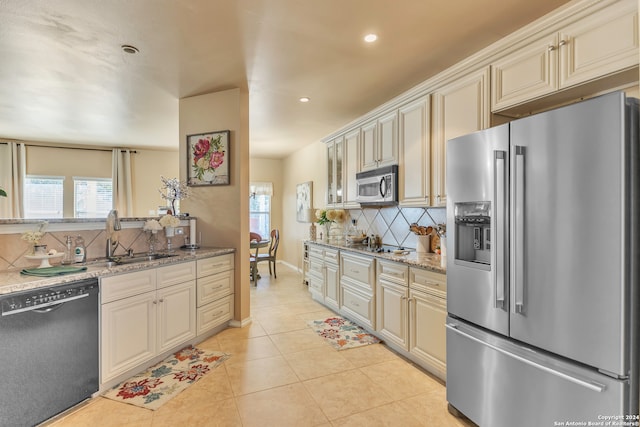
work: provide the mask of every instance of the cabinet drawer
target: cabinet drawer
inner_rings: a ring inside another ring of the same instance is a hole
[[[377,272],[377,279],[385,279],[394,283],[406,286],[408,285],[409,271],[409,267],[405,264],[394,262],[382,260],[378,259],[376,264]]]
[[[446,298],[446,275],[412,267],[410,269],[410,288],[413,289],[424,292],[428,292],[438,294],[443,298]]]
[[[324,249],[324,260],[331,263],[338,264],[339,260],[339,250],[328,249]]]
[[[219,299],[229,294],[233,293],[234,281],[234,273],[232,269],[224,272],[202,278],[197,279],[197,308]]]
[[[375,302],[373,296],[360,291],[354,288],[347,286],[341,286],[341,299],[342,303],[341,310],[351,314],[366,325],[374,329],[375,329]]]
[[[367,290],[374,291],[374,259],[371,257],[366,257],[356,256],[349,254],[342,254],[341,258],[341,283],[343,278],[346,278],[351,281]]]
[[[175,284],[182,283],[192,280],[195,280],[196,276],[196,262],[194,261],[176,264],[157,268],[157,287],[162,288],[170,286]]]
[[[234,254],[226,254],[224,255],[202,259],[197,260],[197,278],[208,276],[219,272],[226,271],[234,269]]]
[[[220,325],[233,318],[234,295],[229,295],[217,301],[197,309],[197,334],[199,335],[215,327]]]
[[[100,278],[100,282],[101,302],[102,304],[132,296],[156,290],[156,269],[150,269],[113,276]]]
[[[310,273],[318,275],[323,278],[324,270],[324,265],[322,261],[314,258],[310,258],[309,261],[309,269]]]
[[[320,258],[322,259],[324,255],[324,249],[321,247],[314,245],[310,245],[309,248],[309,256],[312,257]]]
[[[314,275],[310,275],[309,278],[309,289],[311,292],[315,292],[317,294],[323,295],[323,285],[324,279],[322,278],[318,278],[318,277]]]

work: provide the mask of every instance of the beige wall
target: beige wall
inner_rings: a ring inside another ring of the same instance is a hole
[[[156,216],[158,207],[166,205],[166,200],[162,199],[158,190],[162,187],[161,176],[168,178],[176,178],[180,176],[179,154],[177,150],[173,151],[165,151],[141,149],[136,149],[137,153],[132,155],[133,183],[133,210],[134,216]]]
[[[64,204],[65,208],[64,217],[73,217],[73,177],[111,178],[112,168],[112,154],[109,149],[97,150],[76,149],[45,146],[27,145],[26,150],[26,173],[32,175],[58,176],[65,177],[64,186]],[[179,176],[179,158],[177,150],[167,151],[144,149],[137,149],[135,154],[132,154],[132,172],[133,216],[139,217],[155,215],[158,206],[165,204],[158,191],[161,186],[160,176],[171,178]]]
[[[301,242],[309,237],[309,223],[299,223],[296,219],[296,185],[308,181],[313,181],[313,208],[324,208],[326,201],[326,161],[325,144],[318,141],[302,148],[283,160],[283,203],[282,220],[285,225],[281,238],[282,254],[278,253],[278,257],[291,265],[301,268]]]
[[[197,230],[202,233],[202,245],[207,246],[231,247],[236,249],[234,318],[236,322],[244,322],[250,320],[249,281],[249,268],[248,255],[250,253],[248,236],[249,184],[249,146],[248,115],[248,95],[246,90],[234,89],[225,91],[181,99],[179,104],[180,158],[180,180],[186,180],[186,135],[224,130],[230,130],[230,184],[221,186],[205,186],[191,187],[191,196],[182,201],[181,210],[198,218]]]
[[[250,158],[249,177],[250,182],[271,182],[273,185],[273,194],[271,202],[271,229],[279,229],[282,235],[283,229],[282,214],[283,210],[283,160],[276,159]],[[283,249],[279,248],[278,258]]]

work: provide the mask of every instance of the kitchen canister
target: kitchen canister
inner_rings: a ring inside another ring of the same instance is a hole
[[[424,253],[428,253],[430,248],[430,244],[431,236],[429,235],[417,235],[417,241],[416,252],[420,254]]]

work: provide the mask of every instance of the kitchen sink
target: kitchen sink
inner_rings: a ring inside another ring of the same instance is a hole
[[[119,265],[135,263],[147,261],[151,261],[159,259],[172,257],[177,256],[177,254],[159,253],[151,254],[145,253],[147,254],[136,254],[133,256],[113,256],[108,258],[107,261],[108,264]]]

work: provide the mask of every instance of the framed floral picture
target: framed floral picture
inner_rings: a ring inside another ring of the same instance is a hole
[[[230,131],[224,130],[198,134],[187,135],[187,186],[194,186],[217,185],[227,185],[230,183],[229,174],[229,169],[230,157],[229,153]]]

